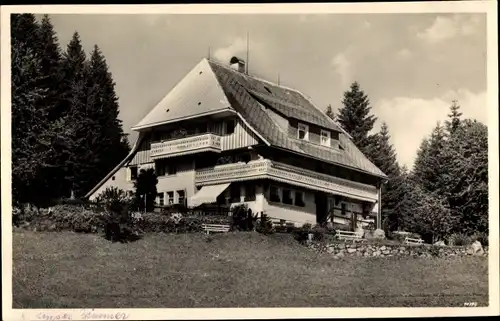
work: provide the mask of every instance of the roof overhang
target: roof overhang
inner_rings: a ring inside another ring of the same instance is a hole
[[[160,126],[174,123],[186,120],[209,116],[214,116],[223,117],[227,115],[233,114],[235,111],[230,107],[226,107],[220,109],[203,113],[194,114],[189,116],[176,118],[149,124],[140,126],[135,126],[130,129],[137,131],[147,131],[152,128]]]

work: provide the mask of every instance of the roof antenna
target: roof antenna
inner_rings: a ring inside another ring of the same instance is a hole
[[[278,71],[277,78],[277,84],[280,85],[280,75]]]
[[[211,58],[211,48],[209,45],[208,50],[208,60],[212,59]]]
[[[247,40],[246,61],[246,74],[248,74],[249,66],[249,33],[247,30]]]

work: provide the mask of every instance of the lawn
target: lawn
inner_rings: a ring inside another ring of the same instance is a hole
[[[215,236],[210,243],[202,234],[147,235],[144,239],[128,244],[111,243],[96,235],[69,233],[48,233],[17,231],[13,233],[13,308],[181,308],[204,307],[390,307],[463,306],[465,302],[476,302],[481,306],[488,305],[488,282],[487,259],[482,257],[446,258],[356,258],[334,259],[325,254],[318,254],[299,245],[288,235],[263,236],[257,233],[232,233]]]

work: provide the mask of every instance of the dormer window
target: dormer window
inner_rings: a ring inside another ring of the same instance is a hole
[[[326,146],[331,146],[331,135],[330,131],[325,130],[321,130],[321,145]]]
[[[299,123],[298,126],[298,139],[303,140],[308,140],[309,138],[309,126],[305,124]]]

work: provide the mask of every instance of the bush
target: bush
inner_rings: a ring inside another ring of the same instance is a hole
[[[431,246],[429,249],[430,254],[435,257],[441,256],[440,255],[439,247],[437,246]]]
[[[321,226],[318,225],[313,228],[312,228],[311,232],[313,233],[313,240],[315,241],[322,242],[326,240],[326,235],[327,229]]]
[[[478,240],[482,245],[483,246],[488,246],[489,242],[489,237],[488,233],[480,232],[478,233],[477,233],[470,239],[473,241]]]
[[[294,237],[297,241],[301,243],[305,243],[308,239],[308,236],[311,232],[312,234],[312,226],[310,223],[306,223],[300,228],[296,229],[293,231]]]
[[[128,203],[131,204],[133,200],[131,192],[127,192],[116,187],[108,187],[95,198],[94,203],[99,204],[104,204],[102,205],[110,204],[114,202],[124,203]]]
[[[453,234],[449,237],[448,242],[449,245],[460,246],[464,246],[469,245],[472,243],[470,237],[464,234],[460,233],[455,233],[457,234]]]
[[[257,220],[257,215],[254,216],[251,210],[247,206],[246,204],[241,204],[236,206],[232,210],[232,229],[243,231],[250,231],[254,230],[255,224]]]
[[[260,220],[259,221],[256,227],[257,232],[264,234],[271,234],[275,232],[274,229],[273,224],[270,218],[265,214],[261,214]]]

